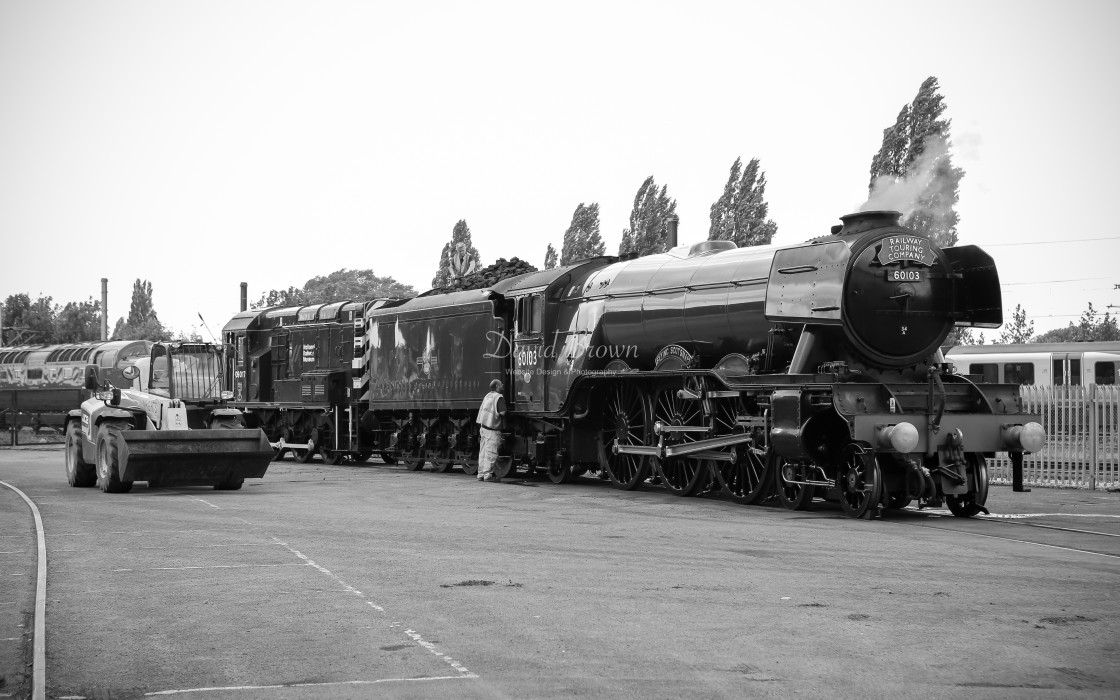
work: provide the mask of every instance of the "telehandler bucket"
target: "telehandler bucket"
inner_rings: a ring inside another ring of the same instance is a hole
[[[263,477],[275,453],[264,432],[259,429],[206,429],[153,431],[128,430],[115,432],[114,438],[118,441],[119,473],[122,481],[145,481],[163,486],[193,486],[218,485],[241,479]]]

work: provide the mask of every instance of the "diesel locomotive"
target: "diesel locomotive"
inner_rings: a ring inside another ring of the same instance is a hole
[[[992,258],[975,246],[940,248],[927,237],[899,225],[897,212],[863,212],[841,217],[842,225],[802,245],[737,248],[732,242],[712,241],[677,246],[674,220],[668,252],[630,259],[605,256],[506,279],[484,289],[428,292],[412,299],[359,300],[303,307],[242,311],[222,329],[229,354],[227,373],[237,403],[263,428],[279,454],[363,462],[375,454],[413,469],[476,471],[479,436],[474,418],[491,379],[504,380],[509,410],[497,471],[503,476],[518,470],[544,472],[557,483],[595,471],[621,489],[633,489],[653,479],[680,497],[718,488],[739,503],[754,503],[775,495],[789,509],[805,509],[816,496],[835,500],[850,517],[875,517],[882,509],[945,504],[957,516],[968,517],[983,511],[987,493],[986,459],[999,450],[1010,453],[1020,489],[1022,454],[1040,449],[1046,439],[1038,418],[1023,412],[1017,386],[979,381],[948,364],[939,348],[954,326],[997,327],[1002,323],[1000,280]]]

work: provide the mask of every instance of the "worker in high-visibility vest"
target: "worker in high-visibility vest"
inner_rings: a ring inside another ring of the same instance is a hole
[[[504,387],[502,381],[495,379],[490,384],[490,391],[484,398],[476,419],[480,427],[480,444],[477,477],[479,481],[501,482],[499,476],[493,471],[497,460],[501,436],[501,430],[504,426],[504,417],[506,413],[506,403],[502,392]]]

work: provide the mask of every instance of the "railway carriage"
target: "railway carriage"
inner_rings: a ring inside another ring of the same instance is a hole
[[[1115,385],[1120,374],[1120,342],[1073,342],[1059,343],[998,344],[970,346],[956,346],[948,351],[947,358],[958,365],[958,370],[977,377],[984,382],[1042,386]]]
[[[129,386],[121,371],[139,358],[148,357],[152,342],[129,340],[50,345],[30,345],[0,348],[0,431],[9,427],[62,430],[69,410],[76,409],[89,394],[84,387],[84,371],[87,364],[97,364],[103,376],[118,386]]]

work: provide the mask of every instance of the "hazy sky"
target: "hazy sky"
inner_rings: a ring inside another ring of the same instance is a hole
[[[466,219],[484,264],[515,255],[541,268],[548,242],[558,248],[577,204],[599,202],[607,252],[615,253],[638,187],[649,174],[678,201],[682,243],[706,239],[711,203],[720,196],[734,158],[760,158],[778,243],[796,243],[821,234],[866,199],[870,164],[886,129],[928,76],[937,76],[952,120],[953,163],[967,171],[960,186],[960,242],[986,247],[1000,266],[1006,318],[1021,303],[1040,331],[1074,322],[1090,301],[1100,310],[1120,302],[1120,227],[1114,205],[1120,192],[1120,40],[1120,2],[1002,2],[557,2],[69,2],[6,0],[0,3],[0,301],[14,293],[52,296],[57,304],[100,297],[100,278],[108,277],[110,326],[127,313],[134,279],[150,279],[160,320],[178,331],[200,327],[199,312],[215,334],[238,309],[240,282],[248,282],[250,299],[342,268],[363,269],[427,290],[455,222]]]

